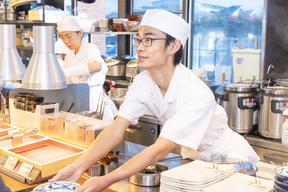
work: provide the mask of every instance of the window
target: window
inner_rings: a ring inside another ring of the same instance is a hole
[[[167,10],[178,13],[180,12],[181,14],[182,6],[182,0],[152,0],[148,1],[138,0],[133,0],[132,5],[133,5],[133,9],[132,12],[135,13],[140,13],[142,14],[146,11],[144,10],[155,8],[159,8]]]
[[[88,4],[80,2],[78,2],[78,15],[79,15],[83,14],[88,16],[88,19],[96,20],[103,19],[108,18],[106,19],[118,17],[118,0],[97,0],[96,2],[92,4]],[[114,34],[113,35],[97,33],[98,34],[92,34],[91,37],[91,42],[96,44],[97,46],[100,50],[101,54],[106,56],[108,57],[117,56],[117,51],[118,43],[117,45],[118,40],[118,36]]]
[[[247,0],[195,0],[194,9],[194,14],[192,24],[193,33],[191,35],[193,38],[193,44],[192,46],[193,56],[190,68],[197,69],[205,69],[208,80],[216,84],[221,83],[224,73],[226,81],[232,81],[233,79],[232,49],[236,47],[243,48],[253,48],[257,49],[261,48],[262,18],[263,6],[264,0],[257,0],[253,1]]]

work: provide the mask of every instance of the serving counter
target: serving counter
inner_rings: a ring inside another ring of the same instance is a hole
[[[112,185],[108,188],[102,191],[105,192],[157,192],[160,190],[159,187],[144,187],[138,186],[128,182],[128,178],[118,182]],[[4,174],[0,174],[5,184],[9,187],[11,191],[20,192],[26,192],[31,191],[35,187],[41,183],[31,185],[22,183]],[[262,162],[256,165],[258,168],[257,177],[264,178],[269,180],[273,180],[274,175],[274,170],[276,166]],[[179,158],[179,155],[175,154],[171,154],[165,158],[161,163],[167,166],[169,169],[191,162],[191,160],[183,159]],[[126,154],[121,154],[117,156],[119,160],[120,164],[126,162],[129,158],[140,150],[144,147],[136,144],[128,143],[129,150]],[[80,185],[81,184],[90,177],[85,174],[83,174],[79,181]]]

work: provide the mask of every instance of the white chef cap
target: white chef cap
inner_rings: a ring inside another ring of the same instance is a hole
[[[66,16],[62,18],[57,24],[57,30],[58,32],[69,31],[80,31],[81,29],[81,28],[79,24],[76,19],[75,19],[71,16]]]
[[[146,11],[144,15],[138,28],[142,26],[147,26],[152,27],[161,31],[181,41],[183,48],[189,35],[189,29],[190,31],[189,25],[184,19],[177,15],[168,11],[160,9],[151,9]]]

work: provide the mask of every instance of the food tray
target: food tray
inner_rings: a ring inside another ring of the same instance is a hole
[[[6,135],[7,135],[10,130],[14,130],[16,129],[11,126],[6,124],[0,124],[0,137]]]
[[[44,136],[36,135],[31,135],[27,136],[23,136],[22,144],[24,144],[32,142],[45,138]],[[13,147],[12,140],[13,139],[8,139],[0,141],[0,148],[3,149],[8,149]]]
[[[12,149],[10,149],[10,151],[33,161],[40,164],[43,164],[60,159],[66,156],[70,156],[76,153],[82,151],[79,149],[53,140],[47,139],[49,140],[46,140],[34,143],[16,148]]]
[[[46,139],[38,141],[32,143],[26,144],[7,150],[6,153],[7,156],[13,156],[18,158],[22,162],[28,163],[37,169],[42,171],[42,177],[48,177],[57,173],[61,169],[67,165],[71,163],[79,157],[84,153],[85,149],[55,140],[51,139]]]

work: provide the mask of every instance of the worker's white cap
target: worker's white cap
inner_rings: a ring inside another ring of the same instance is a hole
[[[59,38],[56,42],[55,45],[55,53],[58,54],[67,54],[72,51],[66,46],[62,40],[62,39]]]
[[[57,30],[58,32],[69,31],[80,31],[81,29],[81,28],[79,24],[76,19],[71,16],[66,16],[62,18],[57,24]]]
[[[139,26],[139,28],[142,26],[147,26],[152,27],[161,31],[181,41],[182,44],[184,48],[184,46],[189,35],[189,29],[190,31],[189,25],[184,19],[177,15],[168,11],[160,9],[151,9],[146,11],[143,17]]]

